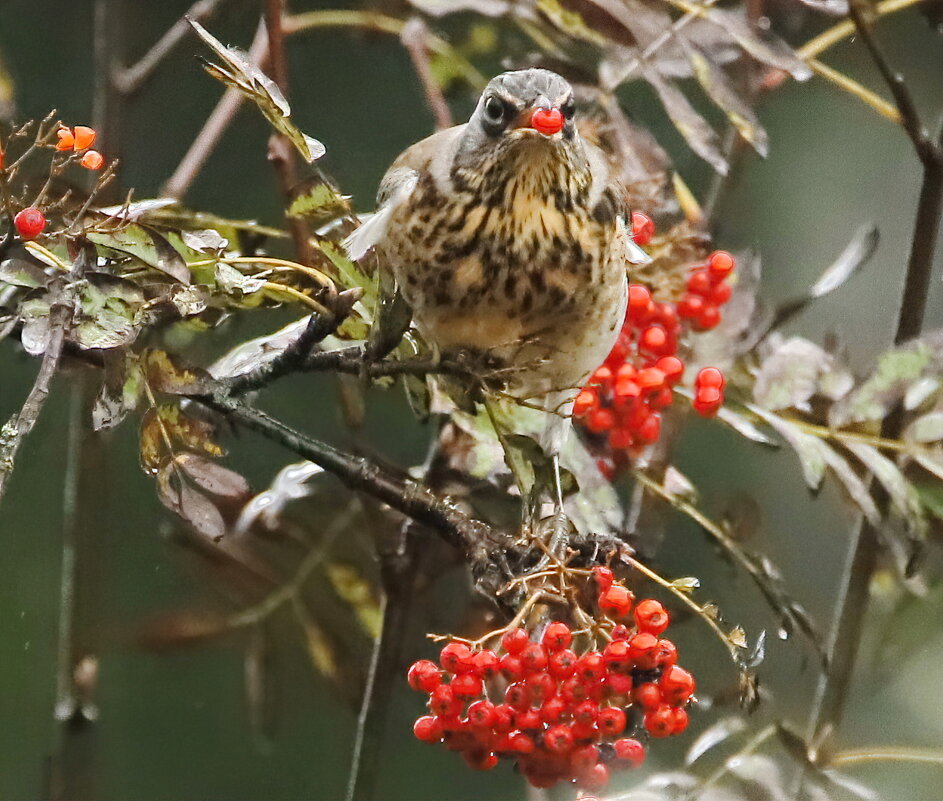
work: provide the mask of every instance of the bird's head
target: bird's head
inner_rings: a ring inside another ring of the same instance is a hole
[[[464,132],[458,153],[459,162],[466,166],[485,163],[500,155],[513,152],[537,157],[560,156],[567,150],[572,155],[580,154],[582,149],[574,122],[575,102],[572,88],[567,81],[555,73],[540,68],[502,73],[490,81],[483,92]]]

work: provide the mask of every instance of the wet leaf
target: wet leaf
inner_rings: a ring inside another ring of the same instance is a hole
[[[733,776],[746,784],[751,801],[789,801],[791,794],[786,788],[787,782],[777,762],[768,756],[755,754],[745,754],[732,759],[727,762],[728,768]]]
[[[92,407],[92,419],[93,429],[97,431],[112,428],[122,421],[127,414],[137,406],[143,389],[142,377],[137,360],[133,355],[125,351],[112,350],[104,354],[104,383]]]
[[[914,411],[922,405],[938,394],[943,384],[939,378],[934,376],[928,376],[919,379],[908,388],[905,394],[903,403],[904,407],[908,411]]]
[[[153,390],[174,395],[188,395],[203,394],[208,391],[210,376],[200,368],[179,365],[171,355],[161,350],[151,349],[142,353],[142,364],[148,383]]]
[[[818,12],[831,16],[847,16],[849,9],[848,0],[799,0],[800,3]]]
[[[423,13],[435,18],[440,18],[450,14],[466,11],[470,11],[488,17],[501,17],[510,10],[510,3],[505,0],[409,0],[410,5]]]
[[[186,286],[176,285],[171,288],[169,300],[177,310],[181,317],[185,318],[197,315],[205,311],[208,306],[206,289],[196,285]]]
[[[695,740],[690,747],[685,757],[685,765],[690,766],[707,753],[733,736],[746,730],[748,724],[740,717],[730,716],[720,720],[703,731]]]
[[[695,153],[710,164],[720,175],[727,175],[728,165],[721,151],[721,142],[716,132],[693,107],[679,88],[673,83],[660,76],[654,69],[647,69],[644,76],[655,90],[671,121]]]
[[[33,289],[45,286],[49,280],[42,268],[24,259],[10,258],[0,261],[0,282],[15,286]]]
[[[689,594],[700,587],[700,581],[695,577],[684,577],[676,579],[671,582],[671,586],[675,589],[686,594]]]
[[[295,193],[287,211],[288,215],[305,218],[311,221],[313,225],[322,225],[333,220],[349,215],[351,211],[350,196],[341,195],[331,186],[323,180],[317,180],[310,183],[301,190]]]
[[[216,284],[224,293],[241,297],[260,291],[266,285],[266,279],[247,275],[230,265],[220,262],[215,265],[215,278]]]
[[[751,104],[740,95],[722,69],[706,54],[690,41],[686,41],[686,51],[696,78],[708,96],[724,113],[743,139],[749,143],[761,157],[766,157],[769,145],[768,135],[753,111]]]
[[[279,471],[268,489],[258,494],[244,506],[234,528],[237,533],[245,532],[259,519],[270,530],[276,529],[281,515],[288,503],[312,494],[315,489],[307,483],[312,478],[322,473],[324,469],[311,462],[305,461],[288,465]]]
[[[229,240],[224,237],[215,229],[204,229],[195,231],[187,230],[181,231],[181,236],[184,243],[193,250],[201,253],[217,255],[225,251],[229,244]]]
[[[756,374],[753,389],[753,396],[756,403],[767,409],[776,410],[792,408],[805,409],[819,390],[824,377],[829,377],[831,384],[829,392],[845,394],[853,385],[853,379],[849,372],[840,366],[834,356],[815,344],[801,337],[780,338],[773,334],[761,348],[761,362]]]
[[[180,202],[174,198],[155,198],[136,201],[126,205],[117,205],[96,209],[99,213],[122,220],[135,221],[154,211],[175,205]]]
[[[919,417],[909,423],[904,432],[903,439],[910,442],[925,443],[934,443],[943,441],[943,411],[933,411]]]
[[[225,452],[212,440],[213,428],[208,424],[188,416],[175,404],[159,404],[147,411],[142,419],[140,431],[139,456],[142,469],[149,474],[156,474],[167,460],[173,457],[176,449],[189,450],[213,456],[221,456]]]
[[[166,274],[183,284],[189,284],[191,279],[190,272],[183,257],[170,243],[164,235],[154,229],[134,223],[109,232],[93,231],[87,232],[87,238],[106,251],[129,255]]]
[[[718,411],[716,418],[728,425],[738,433],[747,438],[757,443],[774,447],[778,447],[778,443],[765,434],[751,421],[727,406],[722,406]]]
[[[251,61],[246,53],[238,48],[225,46],[189,15],[187,20],[201,38],[223,62],[224,67],[205,61],[203,66],[209,74],[226,85],[235,88],[253,102],[259,109],[276,131],[286,136],[309,163],[321,158],[326,151],[322,143],[300,131],[290,120],[291,107],[273,80]]]
[[[45,351],[48,343],[50,320],[50,299],[44,290],[36,290],[20,303],[19,314],[23,322],[23,326],[20,337],[21,344],[27,354],[34,356],[42,355]]]
[[[180,471],[176,469],[172,461],[168,460],[159,469],[157,475],[157,494],[162,504],[180,517],[200,535],[215,542],[223,538],[227,532],[227,527],[220,511],[208,498],[185,480]]]
[[[827,462],[823,450],[829,450],[828,446],[812,435],[804,433],[796,426],[778,415],[771,413],[760,407],[751,406],[748,407],[757,414],[775,429],[796,453],[800,460],[804,479],[808,487],[814,491],[818,490],[824,478]]]
[[[106,273],[87,272],[82,280],[76,283],[79,303],[79,313],[75,319],[70,338],[81,347],[87,349],[106,349],[130,344],[134,342],[145,320],[143,315],[144,295],[140,288],[132,282]]]
[[[361,626],[368,635],[374,638],[379,636],[382,620],[382,613],[379,604],[374,595],[373,588],[357,569],[352,566],[338,563],[328,563],[326,567],[326,572],[334,589],[341,598],[352,607]]]
[[[884,488],[890,498],[892,507],[900,516],[911,522],[917,521],[922,518],[922,509],[919,497],[914,487],[905,477],[896,464],[872,446],[861,442],[847,441],[842,444],[858,458]]]
[[[239,502],[247,500],[251,494],[249,484],[243,476],[215,462],[192,453],[181,453],[175,459],[176,464],[197,487],[217,499]]]

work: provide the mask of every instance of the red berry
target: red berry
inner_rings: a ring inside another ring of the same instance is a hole
[[[467,712],[467,719],[469,724],[480,727],[492,727],[496,719],[495,705],[486,700],[478,700],[469,706]]]
[[[632,232],[632,236],[635,243],[641,246],[645,246],[649,244],[655,233],[655,225],[652,219],[646,214],[639,212],[633,212],[631,216]]]
[[[668,626],[671,619],[661,603],[653,599],[647,599],[642,601],[636,606],[634,614],[636,624],[639,630],[649,632],[656,635],[662,633]]]
[[[607,365],[602,365],[596,369],[589,379],[591,383],[595,384],[606,385],[612,381],[613,374],[611,369]]]
[[[644,711],[651,711],[657,709],[662,703],[662,693],[660,688],[655,682],[646,682],[637,686],[634,691],[633,695],[636,702]]]
[[[610,672],[605,679],[605,687],[608,695],[611,700],[620,699],[626,699],[623,703],[628,701],[628,697],[632,693],[633,685],[633,680],[631,676],[624,673],[614,672]]]
[[[420,660],[412,664],[408,672],[408,681],[411,688],[415,690],[430,693],[434,691],[441,683],[442,679],[440,671],[437,665],[429,660]]]
[[[661,420],[659,414],[653,413],[637,428],[636,433],[637,437],[645,442],[652,443],[658,440],[660,433]]]
[[[595,746],[590,744],[578,747],[573,750],[570,756],[570,764],[571,768],[574,773],[581,773],[592,768],[598,763],[600,754],[599,749]]]
[[[663,327],[657,324],[646,327],[641,333],[639,344],[640,348],[653,352],[658,352],[662,350],[667,343],[668,339],[667,333]]]
[[[664,387],[654,395],[649,398],[648,402],[650,407],[657,409],[662,409],[670,406],[673,402],[673,394],[669,387]]]
[[[456,698],[450,685],[440,685],[430,695],[429,707],[434,714],[438,716],[443,716],[458,715],[462,709],[462,702]]]
[[[489,770],[495,767],[499,761],[497,757],[493,752],[483,751],[473,751],[462,753],[467,764],[474,770]]]
[[[615,415],[610,409],[604,408],[597,408],[587,415],[585,424],[587,429],[594,433],[600,433],[608,431],[614,427],[616,422]]]
[[[480,677],[484,679],[489,679],[494,677],[499,673],[500,660],[494,652],[488,649],[484,649],[471,656],[471,663],[473,672]]]
[[[660,370],[650,366],[639,371],[637,379],[638,385],[645,391],[657,390],[664,386],[666,378],[665,374]]]
[[[617,624],[610,630],[610,638],[615,641],[622,640],[628,640],[630,636],[630,631],[624,624]]]
[[[729,284],[725,283],[718,283],[713,286],[707,297],[711,304],[718,306],[722,306],[728,302],[732,294],[732,290]]]
[[[75,126],[73,130],[74,136],[74,149],[78,151],[86,149],[92,146],[96,138],[96,133],[93,129],[86,126]]]
[[[440,721],[437,717],[429,716],[422,716],[416,720],[413,727],[413,731],[416,738],[424,742],[431,743],[436,743],[440,742],[443,736],[443,729]]]
[[[510,744],[512,749],[519,754],[529,754],[533,753],[535,746],[533,739],[529,736],[521,732],[510,735]]]
[[[543,742],[548,751],[554,754],[562,755],[568,753],[572,750],[574,742],[573,735],[568,726],[562,725],[556,725],[549,728],[544,734]]]
[[[723,391],[725,385],[725,379],[722,373],[718,368],[712,367],[705,367],[700,370],[695,379],[695,386],[699,388],[703,387],[708,388],[716,388]]]
[[[539,710],[533,709],[527,709],[516,712],[515,716],[515,724],[517,728],[526,731],[536,731],[542,729],[542,722]]]
[[[708,269],[712,277],[716,280],[722,280],[728,276],[733,270],[735,266],[735,260],[727,251],[714,251],[708,258]]]
[[[672,641],[665,639],[659,639],[656,649],[656,659],[658,666],[674,665],[677,661],[677,649]]]
[[[494,721],[492,725],[495,732],[504,733],[511,731],[514,727],[514,712],[513,708],[506,704],[499,704],[494,707]]]
[[[714,328],[721,322],[721,314],[718,307],[712,303],[706,302],[697,316],[696,321],[698,327],[705,330],[709,330]]]
[[[514,682],[507,687],[504,699],[506,704],[510,707],[516,710],[526,709],[530,706],[531,696],[529,688],[522,682]]]
[[[608,643],[603,652],[603,656],[610,671],[626,672],[632,669],[632,661],[628,642],[623,640],[619,640]]]
[[[469,646],[464,643],[453,641],[443,647],[440,653],[440,663],[443,669],[450,673],[455,674],[471,670],[473,666],[471,662],[472,652]]]
[[[473,673],[462,673],[454,677],[450,685],[452,689],[453,695],[457,698],[466,699],[473,698],[481,694],[483,687],[482,681],[478,676]]]
[[[592,569],[592,574],[600,590],[605,590],[612,586],[615,579],[613,572],[610,568],[606,567],[598,566]]]
[[[79,161],[80,166],[93,171],[100,169],[104,164],[104,157],[98,151],[92,150],[88,150]]]
[[[23,209],[14,216],[14,224],[17,230],[19,237],[24,240],[32,240],[39,236],[46,227],[47,221],[42,211],[34,207],[28,207]]]
[[[698,317],[703,309],[705,304],[704,300],[701,296],[690,294],[685,294],[677,304],[677,310],[679,317],[686,319],[694,319]]]
[[[520,658],[526,672],[531,672],[540,671],[546,668],[548,661],[548,657],[546,649],[538,643],[529,643],[520,653]]]
[[[629,768],[639,768],[644,761],[645,755],[644,747],[638,740],[630,738],[622,738],[614,742],[614,751],[616,759],[627,764]]]
[[[571,649],[565,649],[552,654],[548,663],[548,669],[551,675],[558,679],[566,679],[574,673],[577,660],[576,654]]]
[[[691,273],[687,282],[687,291],[693,294],[705,297],[711,292],[712,284],[709,276],[706,270],[698,269]]]
[[[609,433],[608,440],[609,447],[614,451],[620,451],[629,449],[633,445],[634,441],[633,437],[630,431],[621,428],[613,430]]]
[[[644,311],[648,309],[652,302],[650,291],[643,285],[634,284],[629,286],[628,306],[629,310],[633,312]]]
[[[659,738],[669,737],[673,732],[675,724],[675,718],[672,708],[666,705],[662,705],[655,710],[646,713],[642,724],[652,737]]]
[[[502,646],[508,654],[518,654],[531,642],[527,631],[521,628],[516,628],[505,632],[502,638]]]
[[[647,632],[642,632],[634,636],[629,640],[630,652],[635,666],[643,670],[649,670],[655,667],[657,639],[654,635]]]
[[[591,700],[587,700],[580,703],[573,708],[572,713],[574,722],[585,725],[591,725],[595,724],[600,710],[597,704]]]
[[[557,683],[548,673],[542,671],[529,674],[525,680],[525,684],[531,692],[531,704],[539,704],[555,695],[557,688]]]
[[[551,724],[560,722],[570,705],[557,695],[544,702],[540,709],[540,713],[542,720],[546,723]]]
[[[544,631],[541,642],[548,651],[555,652],[568,648],[572,642],[572,634],[568,625],[562,622],[551,622]]]
[[[590,790],[599,790],[603,789],[608,785],[610,777],[609,770],[607,766],[598,762],[595,766],[579,776],[577,782],[580,787]]]
[[[577,417],[581,417],[590,411],[597,404],[597,394],[591,389],[583,389],[579,394],[574,402],[572,414]]]
[[[589,651],[578,659],[576,665],[576,675],[586,682],[593,682],[600,681],[605,674],[605,661],[600,653],[593,651]]]
[[[615,707],[608,707],[600,711],[597,720],[597,727],[604,735],[615,736],[623,732],[626,725],[626,715],[622,709]]]
[[[563,129],[565,122],[564,116],[560,109],[556,108],[537,108],[532,113],[530,119],[530,126],[545,136],[549,136],[557,133]]]
[[[633,599],[632,593],[622,585],[614,584],[600,594],[598,602],[600,609],[608,610],[612,610],[616,617],[622,617],[630,612]]]
[[[676,706],[684,704],[694,692],[695,686],[694,678],[687,670],[677,665],[668,665],[662,674],[659,684],[666,703]]]
[[[599,739],[595,724],[590,722],[572,722],[571,729],[574,739],[578,741],[593,740]]]
[[[523,677],[524,673],[524,667],[519,657],[508,653],[503,656],[500,661],[500,671],[504,677],[511,681],[515,681]]]
[[[661,357],[654,366],[663,373],[665,377],[665,381],[670,384],[673,384],[680,380],[684,372],[684,364],[678,357],[669,355]]]
[[[682,708],[678,707],[672,709],[672,734],[679,734],[687,729],[689,721],[689,717],[687,711]]]

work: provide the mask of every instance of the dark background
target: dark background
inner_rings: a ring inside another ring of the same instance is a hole
[[[96,542],[94,606],[102,644],[97,700],[101,716],[85,763],[100,799],[339,798],[343,793],[356,712],[312,669],[301,645],[279,649],[275,734],[264,742],[251,733],[244,696],[243,651],[238,640],[157,655],[134,648],[131,636],[142,619],[168,608],[217,601],[163,535],[168,517],[155,498],[152,482],[136,466],[135,425],[129,420],[106,440],[105,457],[94,473],[97,501],[87,520]],[[876,221],[883,237],[877,255],[860,277],[792,322],[789,329],[817,341],[834,331],[847,343],[854,366],[863,372],[891,340],[921,173],[904,133],[820,79],[778,90],[759,109],[773,146],[766,162],[748,155],[717,215],[716,243],[733,251],[754,248],[763,255],[765,296],[782,300],[812,282],[863,222]],[[62,558],[63,490],[70,411],[69,375],[59,377],[39,424],[24,448],[0,515],[0,799],[38,798],[60,729],[53,719]],[[290,43],[294,119],[329,148],[323,165],[362,210],[369,208],[381,172],[401,149],[430,131],[432,123],[407,56],[396,39],[334,30],[307,34]],[[762,451],[714,424],[692,423],[678,455],[678,465],[700,488],[711,512],[745,493],[756,497],[763,514],[759,546],[780,566],[793,593],[825,629],[829,619],[853,514],[829,480],[817,500],[808,496],[792,454]],[[844,747],[891,743],[939,747],[943,733],[941,592],[908,607],[888,581],[879,586],[839,743]],[[93,11],[91,2],[0,1],[0,54],[14,83],[18,119],[44,116],[53,106],[71,124],[91,121],[93,83]],[[167,60],[143,94],[126,110],[122,181],[146,198],[169,176],[222,91],[193,58],[201,49],[192,37]],[[506,767],[487,775],[470,773],[457,758],[413,741],[408,729],[420,706],[402,682],[390,721],[376,797],[386,799],[520,799],[523,786]],[[280,206],[276,182],[264,156],[268,127],[255,112],[244,108],[186,198],[192,207],[279,224]],[[664,575],[697,575],[730,621],[744,624],[751,638],[773,623],[748,580],[720,561],[686,519],[670,518],[660,564]],[[908,11],[879,25],[880,36],[930,121],[943,105],[943,47],[914,13]],[[814,682],[814,660],[802,642],[772,639],[761,675],[773,698],[758,718],[788,718],[801,728]],[[407,464],[420,461],[431,432],[415,423],[398,392],[372,395],[364,437],[389,457]],[[266,399],[266,408],[317,436],[338,438],[333,394],[316,380],[300,376]],[[680,142],[647,88],[632,84],[624,93],[625,107],[660,138],[697,194],[702,194],[711,176]],[[892,799],[938,799],[939,768],[883,765],[855,771]],[[682,655],[708,693],[733,679],[722,649],[690,621],[676,632]],[[133,3],[125,50],[139,55],[189,7],[186,0]],[[5,343],[0,350],[0,418],[7,419],[21,404],[39,365]],[[232,462],[261,488],[289,458],[249,437],[232,445]],[[235,1],[207,26],[223,41],[248,47],[257,18],[254,4]],[[825,61],[884,93],[862,47],[846,42],[826,54]],[[240,336],[274,329],[292,316],[268,312],[227,330],[211,347],[220,353]],[[430,653],[421,631],[451,629],[460,620],[445,603],[411,631],[416,657]],[[694,734],[652,748],[651,767],[673,768]],[[939,262],[928,306],[927,328],[943,324]],[[469,94],[454,97],[455,116],[462,119],[475,99]],[[812,23],[786,36],[797,45],[823,26]],[[463,579],[453,572],[439,594],[446,601]],[[716,712],[695,716],[692,733],[708,725]],[[465,16],[447,23],[456,32],[479,20]],[[292,9],[331,7],[298,1]]]

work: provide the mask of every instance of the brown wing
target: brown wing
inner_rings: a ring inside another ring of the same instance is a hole
[[[466,125],[462,124],[433,134],[407,148],[394,161],[382,179],[377,194],[377,208],[381,207],[393,196],[404,181],[433,169],[433,158],[451,150]]]

